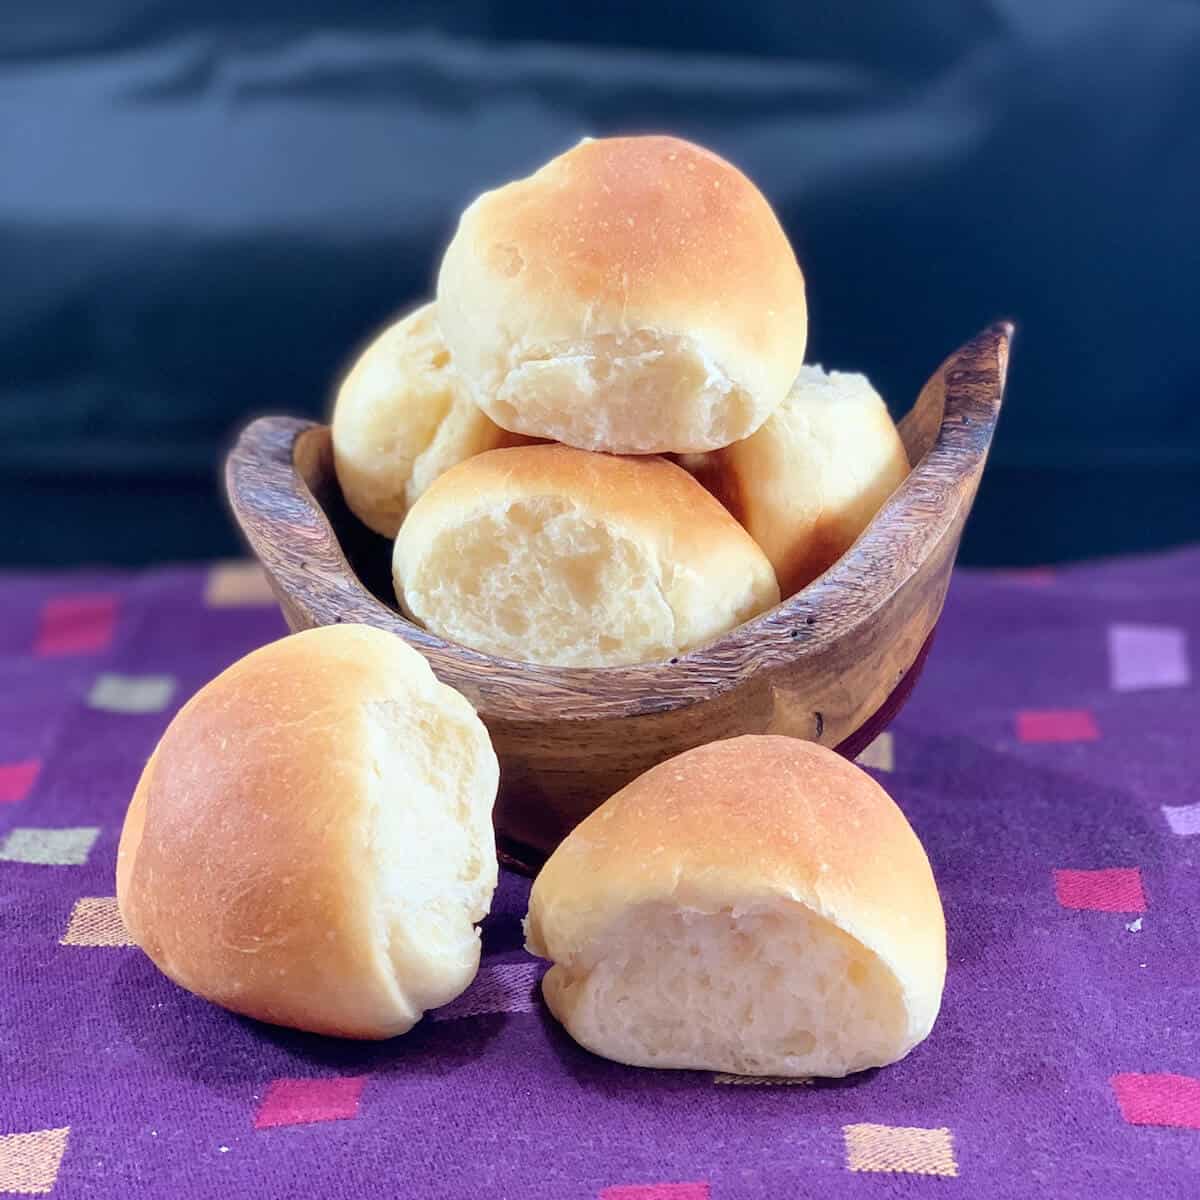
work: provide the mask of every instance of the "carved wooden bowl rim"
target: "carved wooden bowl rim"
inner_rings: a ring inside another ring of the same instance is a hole
[[[613,719],[674,711],[736,688],[759,671],[822,656],[890,601],[955,527],[961,506],[971,504],[974,489],[957,486],[982,470],[998,419],[1013,326],[998,321],[949,357],[940,371],[945,397],[940,426],[931,445],[852,547],[821,577],[777,606],[707,644],[668,661],[613,667],[553,667],[501,658],[447,641],[416,625],[373,595],[352,570],[328,517],[297,468],[296,458],[308,438],[329,439],[327,426],[286,417],[262,417],[244,430],[226,462],[226,489],[236,517],[284,602],[294,601],[318,623],[360,622],[392,630],[424,654],[441,680],[469,692],[488,719],[514,722]],[[909,443],[918,405],[899,425]]]

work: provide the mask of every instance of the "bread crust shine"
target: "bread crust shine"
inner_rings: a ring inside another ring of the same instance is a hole
[[[808,322],[803,277],[784,232],[763,195],[742,173],[713,153],[675,137],[586,139],[527,178],[484,194],[466,210],[442,263],[438,284],[439,311],[447,343],[481,407],[504,428],[585,448],[622,454],[710,450],[752,433],[782,401],[803,359]]]
[[[599,1053],[638,1064],[744,1070],[751,1058],[721,1058],[732,1053],[719,1037],[674,1060],[655,1060],[652,1046],[597,1007],[589,993],[607,955],[632,953],[622,931],[641,913],[664,908],[673,913],[715,915],[810,913],[882,965],[897,988],[885,998],[897,1022],[872,1062],[821,1060],[822,1046],[809,1047],[799,1057],[760,1061],[748,1073],[819,1073],[835,1074],[900,1058],[927,1035],[939,1010],[946,965],[944,918],[935,882],[923,848],[900,810],[872,777],[825,747],[780,736],[744,736],[707,745],[672,758],[640,776],[584,820],[557,849],[534,882],[527,926],[528,949],[555,964],[545,978],[544,993],[551,1008],[575,1038]],[[697,1022],[706,1016],[705,986],[694,982],[688,995]],[[751,973],[772,948],[765,942],[747,948],[743,968]],[[804,962],[780,966],[804,977]],[[713,1023],[721,1031],[737,1025],[733,1018]]]
[[[199,691],[173,719],[139,780],[122,832],[117,865],[117,899],[132,936],[162,971],[182,986],[231,1010],[272,1023],[343,1037],[380,1038],[406,1031],[427,1008],[453,999],[474,977],[480,952],[474,924],[487,910],[497,873],[490,814],[499,771],[487,734],[466,699],[436,680],[422,657],[388,632],[345,624],[311,630],[265,646],[237,662]],[[464,861],[473,855],[472,877],[459,882],[424,878],[403,844],[411,791],[430,797],[418,831],[461,826],[464,835],[449,834]],[[422,906],[443,906],[435,921]]]

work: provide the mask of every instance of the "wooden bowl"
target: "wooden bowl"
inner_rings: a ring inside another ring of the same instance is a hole
[[[390,545],[351,516],[337,487],[328,428],[302,420],[266,417],[245,429],[227,461],[226,486],[235,517],[264,568],[292,630],[351,621],[390,630],[426,655],[439,679],[465,693],[489,728],[502,768],[495,822],[508,858],[528,867],[541,860],[579,820],[626,782],[658,762],[701,743],[747,733],[781,733],[820,742],[853,757],[879,733],[907,698],[926,653],[945,598],[959,539],[980,480],[1001,405],[1012,326],[996,323],[952,355],[930,379],[899,428],[914,469],[847,553],[820,578],[773,609],[699,649],[664,662],[609,668],[559,668],[501,659],[446,641],[406,620],[397,610],[390,577]]]

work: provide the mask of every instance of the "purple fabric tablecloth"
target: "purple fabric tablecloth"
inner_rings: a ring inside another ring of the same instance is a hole
[[[262,1026],[215,1009],[170,984],[126,938],[113,902],[115,853],[125,806],[144,762],[177,705],[223,666],[284,630],[253,572],[237,567],[0,578],[0,1192],[79,1197],[515,1197],[552,1200],[781,1200],[809,1196],[1200,1197],[1200,710],[1195,675],[1200,626],[1200,550],[1161,557],[1052,572],[958,574],[926,674],[896,724],[863,755],[909,816],[927,848],[943,893],[950,944],[944,1009],[930,1039],[901,1064],[839,1082],[794,1085],[622,1068],[581,1051],[548,1017],[535,991],[540,968],[521,948],[526,881],[505,875],[484,932],[484,968],[471,991],[404,1037],[382,1045],[346,1044]]]

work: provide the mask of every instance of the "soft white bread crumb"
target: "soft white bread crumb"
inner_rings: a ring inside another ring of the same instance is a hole
[[[392,539],[410,505],[447,468],[477,453],[526,440],[499,428],[475,405],[457,373],[437,323],[435,305],[430,302],[387,328],[361,353],[339,389],[332,419],[332,437],[336,473],[348,506],[369,528]]]
[[[486,731],[465,697],[436,680],[424,658],[389,632],[341,624],[294,635],[250,653],[200,690],[173,719],[142,775],[126,818],[118,854],[117,891],[121,913],[134,939],[164,972],[183,987],[229,1009],[272,1023],[346,1037],[381,1038],[407,1031],[428,1010],[460,995],[477,973],[480,949],[476,924],[488,911],[498,872],[491,819],[499,768]]]
[[[836,1076],[897,1061],[928,1035],[939,1009],[945,972],[945,929],[940,901],[925,853],[901,812],[872,777],[828,749],[791,738],[749,736],[718,742],[679,755],[642,775],[599,808],[565,839],[534,883],[527,926],[528,948],[553,963],[542,984],[549,1007],[580,1044],[603,1056],[634,1065],[702,1069],[749,1075]]]
[[[492,451],[462,463],[439,478],[412,508],[396,540],[393,567],[397,595],[404,611],[441,636],[506,658],[555,665],[602,666],[664,659],[712,639],[779,601],[773,570],[761,550],[729,514],[682,469],[659,458],[621,458],[557,446],[541,445]]]
[[[444,258],[438,280],[439,317],[446,340],[478,404],[503,428],[588,449],[634,454],[709,450],[748,436],[780,405],[803,360],[807,329],[804,280],[786,236],[764,196],[741,172],[714,154],[680,139],[656,136],[586,140],[526,178],[482,195],[466,210]]]
[[[825,373],[818,365],[802,367],[786,400],[750,438],[707,454],[683,456],[678,460],[736,516],[772,560],[784,596],[791,595],[816,578],[846,552],[910,470],[905,450],[885,403],[862,374]]]

